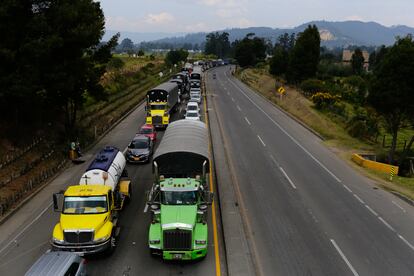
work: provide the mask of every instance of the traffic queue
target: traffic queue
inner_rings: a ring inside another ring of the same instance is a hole
[[[60,213],[60,217],[52,232],[51,247],[29,270],[25,275],[86,275],[86,264],[84,256],[100,254],[110,254],[116,249],[121,228],[119,223],[121,212],[132,199],[133,186],[126,168],[127,164],[151,163],[154,179],[150,189],[147,193],[147,203],[151,216],[151,222],[148,228],[148,247],[151,254],[158,255],[167,260],[193,260],[206,256],[208,244],[207,210],[213,199],[213,195],[208,188],[206,175],[209,171],[208,131],[205,123],[201,121],[202,85],[202,66],[186,64],[182,71],[173,75],[170,80],[147,91],[145,103],[145,123],[138,128],[135,135],[124,152],[113,146],[107,146],[98,153],[76,184],[68,187],[65,191],[53,194],[53,206],[55,211]],[[175,114],[184,107],[184,114]],[[162,138],[158,132],[166,130]],[[180,119],[173,122],[173,116]]]

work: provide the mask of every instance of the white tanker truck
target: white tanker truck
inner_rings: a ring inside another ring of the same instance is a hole
[[[104,251],[112,251],[116,245],[116,240],[119,233],[118,220],[118,211],[122,210],[125,204],[131,197],[131,185],[130,181],[124,178],[128,176],[125,170],[126,161],[124,155],[117,148],[109,146],[100,151],[81,178],[78,185],[68,187],[65,192],[54,194],[53,199],[55,211],[61,212],[59,223],[55,226],[51,243],[54,250],[58,250],[75,252],[82,255],[88,254],[92,254]],[[59,202],[62,197],[63,194],[63,200]]]

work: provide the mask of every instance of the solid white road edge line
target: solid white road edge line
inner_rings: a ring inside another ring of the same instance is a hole
[[[267,116],[270,121],[271,121],[286,135],[299,147],[309,156],[319,165],[333,177],[337,182],[341,183],[342,181],[314,156],[303,146],[292,136],[279,124],[275,121],[259,106],[237,85],[229,78],[227,79],[254,105],[263,113]]]
[[[344,254],[340,248],[336,243],[335,240],[331,239],[330,240],[331,242],[340,255],[347,265],[353,274],[353,275],[358,276],[360,276],[359,275],[350,262]]]

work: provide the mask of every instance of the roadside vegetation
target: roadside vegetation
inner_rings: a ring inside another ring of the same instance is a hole
[[[377,48],[357,47],[349,47],[352,55],[345,63],[342,59],[342,49],[329,49],[320,47],[319,31],[316,26],[309,26],[306,30],[296,35],[286,33],[278,37],[275,44],[251,34],[247,35],[243,40],[234,42],[228,51],[227,57],[234,57],[240,67],[237,73],[241,79],[271,101],[323,136],[326,144],[343,157],[349,160],[352,153],[375,155],[377,161],[399,166],[399,176],[393,178],[393,189],[414,198],[413,160],[406,157],[414,157],[414,83],[411,76],[414,71],[414,40],[410,37],[397,38],[394,46]],[[370,176],[389,181],[390,178],[378,173],[369,173]],[[206,51],[209,43],[216,43],[207,36],[206,43]],[[287,91],[281,95],[277,91],[281,86]],[[363,50],[370,50],[369,60]],[[220,55],[212,50],[208,53]],[[224,37],[217,34],[216,38]],[[211,46],[207,49],[216,49]]]
[[[144,99],[147,90],[168,79],[176,69],[164,55],[150,54],[140,51],[133,55],[127,53],[112,55],[120,35],[116,35],[106,42],[101,42],[104,29],[104,17],[99,3],[91,0],[72,0],[70,1],[38,1],[36,5],[19,1],[9,1],[3,4],[0,10],[0,29],[5,36],[0,42],[0,114],[0,218],[27,196],[51,178],[68,163],[68,151],[70,142],[78,140],[83,150],[93,143],[124,115]],[[180,51],[181,55],[177,62],[181,62],[186,56],[186,51]]]

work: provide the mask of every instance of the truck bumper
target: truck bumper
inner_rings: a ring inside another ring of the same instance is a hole
[[[195,260],[206,256],[207,254],[207,248],[200,248],[202,249],[197,249],[190,251],[163,251],[162,254],[164,260]]]
[[[67,251],[75,253],[81,256],[88,255],[96,254],[107,250],[111,247],[110,246],[111,239],[108,239],[108,240],[101,243],[84,245],[80,244],[73,245],[65,244],[57,244],[53,242],[51,242],[52,248],[54,251]]]

